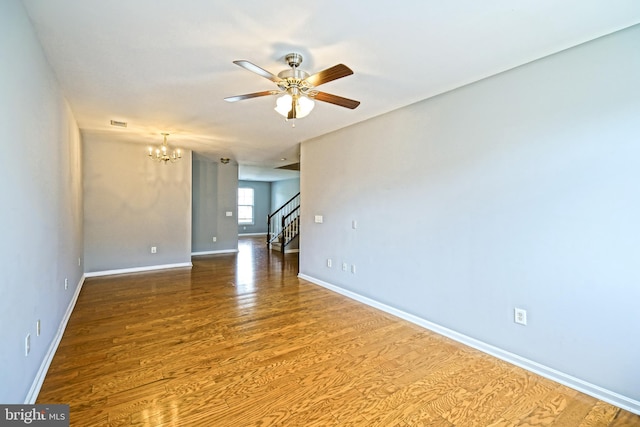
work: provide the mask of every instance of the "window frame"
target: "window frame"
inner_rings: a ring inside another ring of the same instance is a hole
[[[237,218],[238,225],[255,225],[255,189],[251,187],[238,187],[238,202],[237,206],[238,210],[238,220]],[[243,215],[241,215],[242,208],[249,208],[251,214],[250,218],[243,218]],[[251,197],[249,202],[246,197],[241,197],[242,190],[250,190]]]

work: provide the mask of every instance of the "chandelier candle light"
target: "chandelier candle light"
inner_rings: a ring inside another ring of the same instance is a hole
[[[164,163],[170,162],[174,163],[182,158],[182,150],[178,148],[174,149],[169,148],[167,144],[167,139],[168,133],[162,133],[164,139],[162,145],[154,149],[152,146],[148,147],[148,156],[153,160]]]

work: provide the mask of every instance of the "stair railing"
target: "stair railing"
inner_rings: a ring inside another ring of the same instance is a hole
[[[281,242],[281,250],[284,254],[285,246],[289,244],[294,238],[298,236],[299,232],[299,218],[300,207],[299,205],[288,214],[282,217],[282,231],[280,240]]]
[[[276,241],[282,237],[284,228],[293,222],[293,217],[298,217],[298,214],[292,214],[294,211],[299,213],[300,201],[300,193],[298,193],[290,199],[274,212],[268,216],[267,223],[268,221],[267,242],[267,246]],[[284,239],[282,242],[282,246],[284,249]]]

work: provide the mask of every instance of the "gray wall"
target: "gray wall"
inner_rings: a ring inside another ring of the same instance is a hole
[[[301,274],[384,304],[634,400],[640,402],[640,309],[640,244],[640,166],[640,26],[635,27],[302,144],[301,188],[302,192]],[[513,307],[528,309],[529,323],[525,328],[513,322]],[[340,270],[341,261],[357,265],[356,274]],[[313,223],[313,215],[324,215],[323,224]],[[333,258],[333,268],[327,268],[326,258]]]
[[[0,115],[0,146],[3,154],[0,158],[0,180],[3,184],[0,217],[3,228],[0,250],[2,273],[0,277],[0,403],[24,403],[82,277],[82,267],[77,264],[82,255],[82,203],[80,134],[72,113],[60,91],[55,77],[43,53],[20,1],[4,0],[0,2]],[[24,343],[27,333],[31,333],[31,353],[25,358]],[[41,319],[41,336],[36,336],[36,322]],[[64,290],[65,277],[70,287]]]
[[[271,182],[271,213],[280,207],[298,193],[300,192],[300,181],[300,178],[290,179]]]
[[[225,165],[220,165],[218,173],[218,183],[219,211],[217,228],[223,242],[228,247],[237,249],[238,240],[237,231],[237,199],[238,177],[238,165],[229,163]],[[232,212],[232,216],[226,216],[226,212]]]
[[[238,225],[238,234],[267,233],[267,218],[271,211],[271,182],[251,181],[239,181],[238,187],[254,188],[254,225]]]
[[[238,183],[237,178],[238,166],[233,164],[220,164],[203,156],[193,153],[193,209],[192,232],[192,253],[237,250],[238,238],[235,229],[237,221],[237,211],[236,204]],[[226,211],[232,211],[233,217],[226,217]],[[216,237],[216,242],[213,242],[213,237]]]
[[[146,145],[112,141],[109,134],[83,134],[85,272],[95,272],[186,263],[191,262],[191,151],[186,151],[182,160],[173,164],[160,164],[146,157]],[[157,246],[157,253],[153,255],[149,249],[153,246]],[[156,140],[161,143],[161,135]]]

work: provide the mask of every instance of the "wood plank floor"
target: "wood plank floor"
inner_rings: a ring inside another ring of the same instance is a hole
[[[69,403],[72,426],[558,426],[640,426],[640,417],[570,389],[297,278],[297,254],[269,254],[260,238],[241,238],[238,254],[194,258],[194,268],[87,279],[40,393],[37,403]]]

